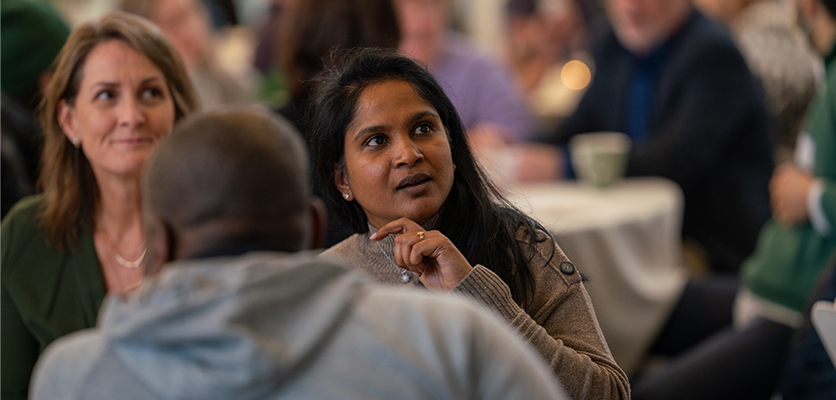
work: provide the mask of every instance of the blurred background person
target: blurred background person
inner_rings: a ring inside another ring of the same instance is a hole
[[[40,156],[43,144],[43,135],[37,120],[35,109],[52,75],[52,63],[69,35],[70,29],[60,14],[48,3],[25,0],[4,0],[0,9],[0,62],[2,66],[0,112],[0,131],[2,138],[0,149],[2,153],[2,217],[21,198],[35,192]]]
[[[257,92],[258,102],[270,108],[282,107],[288,103],[289,97],[280,65],[280,33],[282,29],[282,22],[285,14],[287,0],[269,0],[265,17],[262,12],[260,21],[256,23],[254,28],[255,42],[253,52],[252,65],[261,74],[261,79],[257,86]]]
[[[149,19],[162,29],[180,53],[189,73],[202,108],[211,109],[223,104],[251,102],[252,97],[249,85],[231,74],[223,68],[218,58],[213,45],[213,25],[205,5],[199,0],[122,0],[120,9]]]
[[[540,132],[547,127],[551,128],[573,112],[591,80],[591,57],[588,52],[588,30],[582,8],[578,0],[511,0],[506,3],[507,41],[504,47],[504,57],[512,67],[520,84],[524,90],[530,108],[536,118],[536,131]]]
[[[522,92],[512,74],[495,59],[481,52],[465,37],[449,29],[451,0],[394,0],[401,32],[400,50],[429,69],[439,81],[461,115],[472,145],[477,146],[530,139],[534,133],[534,122],[525,102]]]
[[[810,47],[808,42],[797,22],[796,12],[792,4],[784,0],[699,0],[695,3],[708,15],[716,18],[728,25],[732,36],[751,70],[763,88],[773,122],[773,133],[776,144],[776,162],[791,161],[796,141],[807,109],[823,79],[820,59]]]
[[[834,301],[836,297],[836,261],[830,261],[830,266],[820,277],[819,284],[804,311],[805,323],[794,338],[781,386],[781,394],[785,400],[822,400],[830,398],[836,391],[836,374],[835,361],[829,357],[816,330],[811,327],[809,314],[812,304],[818,300]],[[836,126],[833,122],[836,106],[836,26],[836,0],[797,0],[803,25],[816,52],[824,57],[827,76],[825,90],[816,101],[820,102],[815,123],[809,122],[807,129],[812,134],[812,126],[821,126],[821,130],[828,129],[832,133],[836,132]],[[816,159],[815,172],[826,165],[832,171],[832,162],[833,156],[815,149]],[[816,140],[817,146],[827,146],[832,154],[836,142],[832,137],[828,140]],[[826,191],[832,191],[834,177],[832,173],[825,179],[820,178]],[[830,216],[834,212],[829,209],[824,212],[831,227],[835,221]],[[819,154],[830,157],[819,161]],[[821,206],[825,204],[825,195],[822,193]],[[807,198],[812,198],[815,206],[815,198],[811,192]],[[834,234],[831,228],[828,233],[831,238]],[[822,175],[814,172],[817,177]]]
[[[396,49],[400,40],[400,33],[397,19],[391,0],[283,0],[285,4],[277,48],[283,73],[290,96],[290,102],[278,110],[280,114],[292,122],[302,134],[305,139],[309,141],[311,128],[308,123],[305,109],[311,97],[314,84],[313,78],[325,69],[329,59],[338,59],[340,55],[356,47],[378,47]]]
[[[624,132],[632,138],[632,149],[628,156],[627,176],[661,176],[671,179],[683,189],[685,200],[683,234],[694,254],[703,255],[700,264],[717,271],[735,271],[754,248],[758,233],[770,214],[768,184],[773,168],[773,145],[769,134],[770,123],[763,99],[756,82],[732,40],[721,28],[694,9],[689,0],[607,0],[610,27],[598,34],[593,49],[595,77],[575,112],[544,140],[553,145],[566,145],[572,136],[586,132],[605,131]],[[520,169],[532,168],[542,169],[536,162],[539,155],[557,159],[564,153],[555,152],[521,156]],[[563,165],[569,169],[571,165],[567,156]]]
[[[338,59],[340,55],[355,47],[378,47],[395,49],[400,41],[400,32],[396,15],[391,0],[284,0],[284,15],[276,51],[280,56],[281,68],[290,97],[289,103],[278,109],[278,113],[292,122],[309,143],[312,127],[306,109],[313,90],[313,78],[325,69],[329,59]],[[338,219],[329,206],[326,248],[338,243],[354,233]]]
[[[277,65],[279,57],[279,33],[281,29],[281,23],[286,6],[287,0],[271,0],[268,2],[267,17],[260,24],[257,28],[257,42],[253,62],[253,66],[260,71],[266,77]]]
[[[769,399],[778,386],[792,335],[802,328],[810,299],[818,295],[814,289],[817,281],[827,281],[831,272],[827,268],[833,261],[836,239],[832,227],[836,221],[836,133],[836,70],[833,65],[836,37],[836,0],[810,0],[805,6],[805,18],[816,28],[810,32],[814,46],[827,61],[827,90],[818,97],[807,116],[804,136],[809,145],[797,147],[795,164],[785,164],[777,168],[769,185],[773,219],[767,222],[760,234],[755,252],[741,265],[742,285],[734,290],[731,304],[722,306],[717,297],[728,298],[723,287],[715,287],[715,299],[699,298],[687,289],[654,348],[674,357],[658,371],[634,382],[634,399]],[[805,369],[792,361],[786,389],[794,393],[785,400],[807,392],[829,398],[834,394],[810,389],[834,384],[833,375],[817,374],[807,379],[798,374]],[[728,315],[733,326],[711,332],[701,322],[707,316]],[[805,349],[801,347],[792,358],[800,361]],[[696,336],[699,332],[709,333],[703,339]]]
[[[40,114],[45,140],[40,180],[44,193],[20,201],[2,221],[0,268],[2,290],[0,336],[2,343],[2,395],[4,399],[26,398],[32,368],[41,351],[52,341],[71,332],[93,326],[105,293],[127,293],[141,286],[146,245],[142,231],[141,201],[139,189],[141,169],[159,141],[169,134],[176,122],[196,108],[192,87],[180,56],[168,40],[147,20],[123,13],[112,13],[95,22],[86,23],[74,29],[59,55],[54,75],[45,91]]]

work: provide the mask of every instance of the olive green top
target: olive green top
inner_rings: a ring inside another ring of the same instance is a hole
[[[2,295],[0,302],[0,379],[2,383],[2,399],[26,399],[30,376],[36,360],[45,347],[54,340],[69,333],[94,326],[98,311],[106,292],[105,284],[93,242],[92,232],[88,229],[79,228],[79,249],[64,254],[47,243],[43,230],[38,227],[37,218],[44,199],[40,195],[22,199],[3,220],[0,241],[2,260],[0,264]]]

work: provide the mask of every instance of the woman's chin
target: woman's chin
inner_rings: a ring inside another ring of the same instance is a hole
[[[129,158],[119,160],[117,162],[100,165],[92,165],[93,169],[97,176],[101,173],[105,173],[109,175],[127,178],[139,176],[148,158],[149,157],[127,157]]]

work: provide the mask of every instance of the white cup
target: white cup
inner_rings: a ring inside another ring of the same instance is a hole
[[[626,134],[615,132],[591,132],[573,136],[569,142],[569,149],[571,156],[572,165],[578,178],[581,182],[591,184],[598,187],[605,187],[611,185],[621,179],[625,174],[627,159],[631,146],[631,140]]]

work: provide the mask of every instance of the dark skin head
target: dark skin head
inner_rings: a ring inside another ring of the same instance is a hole
[[[224,249],[240,249],[294,252],[322,246],[325,229],[321,202],[310,195],[307,151],[298,132],[288,123],[259,108],[240,108],[212,112],[184,120],[158,148],[146,165],[143,178],[143,210],[147,245],[146,274],[154,274],[168,261],[199,257],[204,254],[223,254]]]

